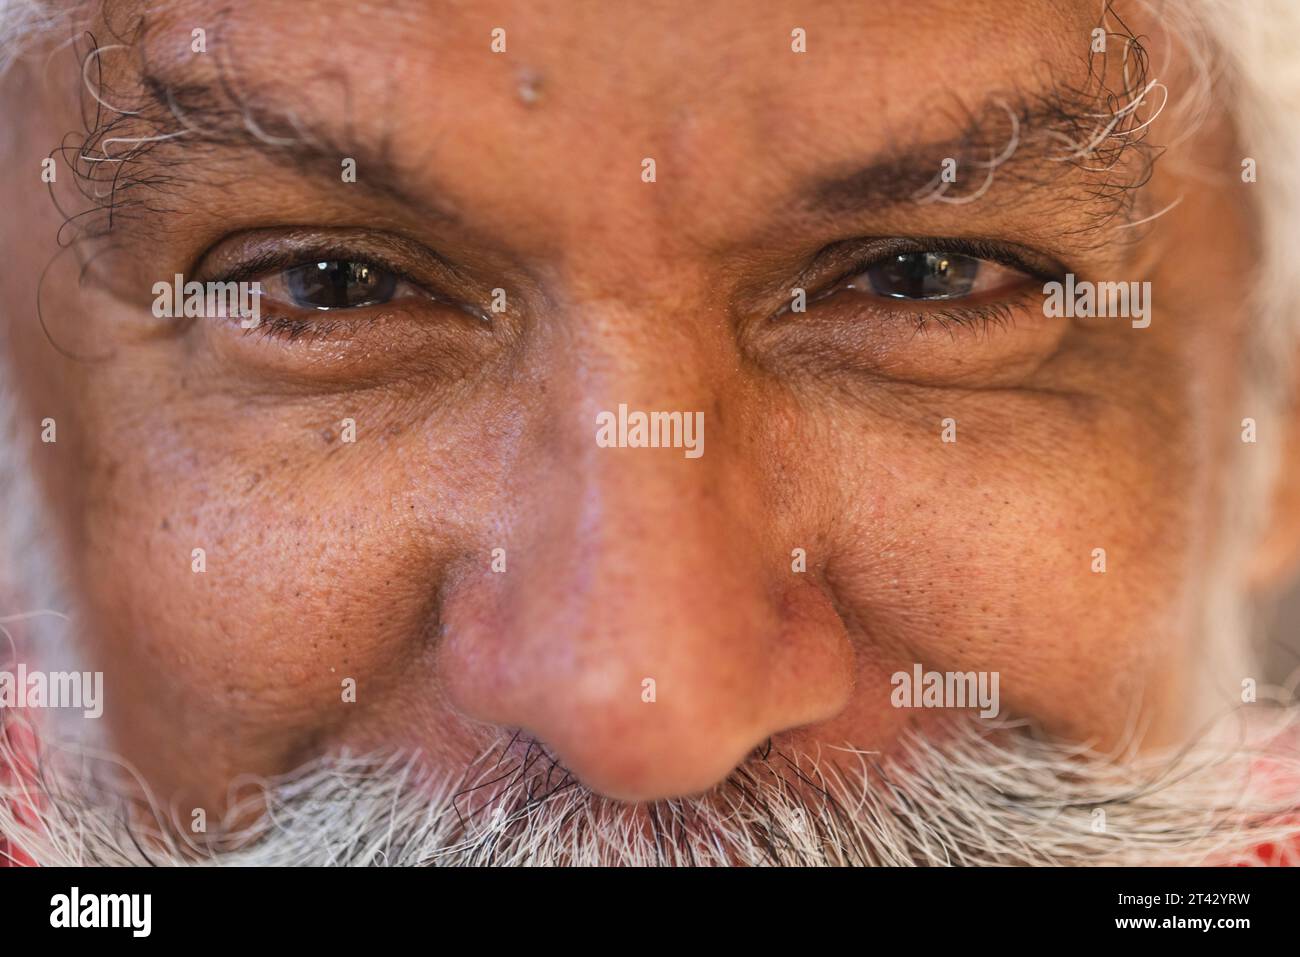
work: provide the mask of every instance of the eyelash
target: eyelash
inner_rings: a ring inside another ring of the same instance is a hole
[[[981,335],[996,329],[1008,329],[1015,324],[1015,306],[1009,302],[998,302],[978,305],[955,310],[931,312],[900,312],[901,315],[914,321],[916,334],[923,332],[928,324],[933,324],[955,335],[955,330],[962,328],[972,329]]]
[[[257,335],[262,338],[270,338],[290,342],[302,340],[309,341],[320,341],[326,339],[340,327],[345,324],[338,320],[322,320],[303,317],[274,316],[264,317],[257,327],[246,330],[246,335]]]

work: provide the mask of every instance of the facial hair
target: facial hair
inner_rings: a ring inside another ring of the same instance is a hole
[[[1296,708],[1280,708],[1247,721],[1236,711],[1194,747],[1134,760],[1102,755],[1036,735],[1026,724],[958,718],[940,735],[909,734],[888,757],[841,747],[796,755],[771,746],[754,755],[719,786],[702,796],[632,805],[606,799],[585,788],[535,742],[505,737],[461,774],[440,776],[411,755],[331,756],[282,778],[261,782],[208,833],[193,834],[188,818],[167,822],[156,805],[103,782],[102,757],[69,747],[36,761],[4,739],[0,763],[0,833],[34,863],[49,865],[217,864],[282,866],[847,865],[1137,865],[1260,864],[1260,846],[1273,845],[1286,857],[1298,843],[1300,754],[1296,747]]]

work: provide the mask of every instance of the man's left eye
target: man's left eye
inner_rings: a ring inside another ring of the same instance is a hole
[[[977,294],[998,291],[1025,281],[1025,273],[982,259],[948,251],[913,251],[896,253],[870,265],[843,284],[840,288],[866,292],[885,298],[914,301],[940,301],[966,298]]]
[[[404,284],[396,274],[365,262],[337,259],[304,263],[282,270],[264,283],[264,294],[273,299],[286,299],[298,308],[320,310],[346,309],[387,303],[393,299]]]

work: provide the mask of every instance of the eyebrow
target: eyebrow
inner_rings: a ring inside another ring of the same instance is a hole
[[[204,158],[203,150],[251,149],[278,165],[294,167],[320,180],[340,181],[343,159],[355,160],[357,175],[348,188],[414,210],[424,219],[455,225],[460,219],[453,208],[425,189],[416,194],[399,186],[410,177],[409,164],[400,163],[389,129],[374,138],[353,136],[350,88],[340,73],[344,121],[342,130],[261,103],[236,91],[222,68],[215,77],[172,76],[143,64],[130,79],[130,94],[116,89],[110,96],[129,100],[112,108],[97,94],[94,116],[81,143],[58,147],[75,171],[83,196],[98,203],[97,207],[68,218],[86,231],[111,230],[114,218],[130,217],[138,210],[156,213],[169,211],[159,198],[172,188],[198,176],[186,169]],[[106,222],[94,224],[92,213],[104,213]],[[98,48],[92,36],[89,58]]]
[[[892,147],[863,166],[815,180],[803,194],[800,211],[811,216],[842,216],[936,202],[965,203],[975,197],[990,203],[1016,202],[1032,192],[1056,185],[1066,189],[1065,175],[1074,169],[1082,174],[1068,188],[1082,191],[1080,197],[1098,207],[1094,213],[1098,224],[1128,215],[1136,205],[1138,191],[1149,180],[1158,150],[1147,144],[1139,108],[1124,110],[1116,95],[1052,87],[1034,94],[1011,90],[990,94],[978,109],[968,112],[959,134],[939,140]],[[942,181],[945,168],[956,173],[952,183]]]
[[[351,135],[352,115],[350,105],[344,112],[346,129],[342,138],[327,126],[294,116],[292,120],[240,98],[229,86],[194,82],[173,85],[155,73],[145,73],[140,80],[154,107],[169,112],[180,121],[179,113],[200,118],[208,130],[198,137],[204,142],[247,146],[281,164],[292,163],[315,175],[332,178],[341,176],[343,159],[351,159],[360,173],[350,187],[408,206],[416,206],[423,217],[455,222],[457,216],[447,207],[397,187],[410,173],[399,163],[389,130],[372,141]],[[351,99],[346,79],[342,77],[345,99]]]

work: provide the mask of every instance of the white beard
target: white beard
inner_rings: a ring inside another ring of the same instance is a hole
[[[40,801],[11,780],[0,786],[0,833],[41,865],[217,864],[240,865],[1131,865],[1259,864],[1258,847],[1300,845],[1300,754],[1296,749],[1295,708],[1274,712],[1267,727],[1246,738],[1239,712],[1210,739],[1185,752],[1120,762],[1041,740],[1011,725],[990,736],[987,722],[959,718],[940,744],[912,736],[895,758],[828,749],[823,762],[780,754],[757,755],[708,795],[632,807],[588,792],[539,749],[505,741],[463,774],[439,782],[410,759],[337,757],[317,762],[288,778],[263,783],[256,797],[229,812],[228,820],[248,820],[249,810],[263,810],[255,825],[187,837],[189,819],[164,828],[156,811],[127,825],[127,804],[119,792],[94,783],[101,760],[77,748],[44,758]],[[0,750],[0,782],[10,778],[20,757],[9,747]],[[15,807],[40,803],[25,823]]]

